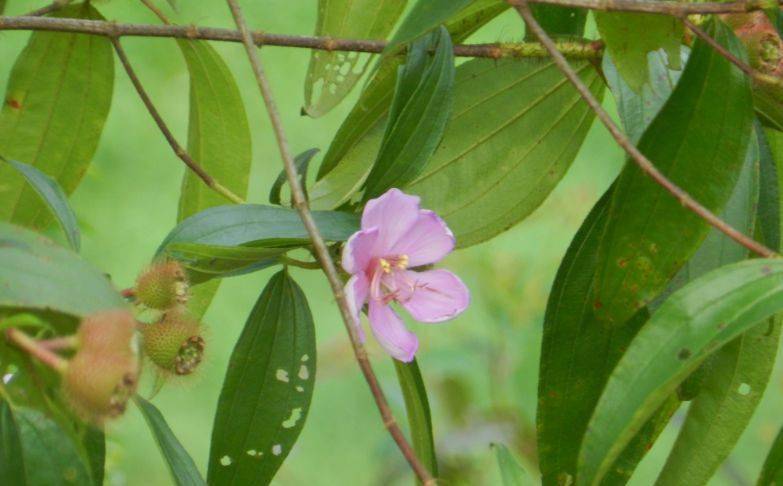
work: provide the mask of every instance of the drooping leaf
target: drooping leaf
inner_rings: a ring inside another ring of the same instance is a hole
[[[662,15],[618,12],[603,12],[595,11],[595,20],[602,39],[620,74],[633,91],[639,92],[649,78],[648,65],[648,53],[661,49],[668,53],[669,67],[679,69],[681,39],[684,32],[681,22],[674,17]]]
[[[10,405],[5,401],[0,401],[0,484],[13,484],[21,486],[27,486],[27,481],[24,462],[24,454],[18,426]]]
[[[408,364],[393,359],[398,380],[403,393],[413,446],[417,456],[433,477],[438,477],[438,466],[434,443],[434,438],[429,403],[426,390],[417,361],[415,359]]]
[[[111,102],[114,78],[113,51],[108,37],[50,32],[35,32],[13,67],[0,117],[0,156],[29,164],[56,180],[66,194],[72,193],[80,182],[96,150]],[[3,163],[0,172],[0,220],[12,222],[36,229],[44,228],[52,219],[36,191],[27,185],[19,171]],[[87,3],[65,7],[57,11],[54,16],[103,20],[100,14]]]
[[[767,319],[783,309],[783,263],[772,258],[745,261],[723,267],[699,278],[673,294],[655,313],[634,339],[612,373],[595,409],[583,441],[579,459],[578,477],[581,484],[598,484],[617,455],[644,423],[650,415],[704,359],[741,334],[759,325],[768,326]]]
[[[740,173],[752,130],[752,116],[750,87],[745,75],[705,43],[697,42],[682,76],[669,99],[640,140],[639,149],[669,178],[707,208],[717,212],[725,205]],[[636,165],[629,163],[619,177],[611,206],[611,222],[606,230],[596,279],[597,297],[594,303],[598,318],[608,325],[621,325],[630,316],[657,296],[680,267],[696,250],[709,231],[707,224],[644,174]],[[711,33],[715,39],[737,55],[742,55],[742,46],[729,29],[715,22]]]
[[[407,4],[407,0],[319,0],[317,21],[315,35],[336,38],[361,39],[385,39],[391,32]],[[305,105],[303,109],[309,116],[318,117],[323,115],[339,104],[358,82],[365,71],[370,61],[370,57],[357,52],[348,52],[312,50],[305,86]]]
[[[503,486],[524,486],[526,474],[523,468],[505,445],[497,443],[491,444],[496,453],[499,468],[501,473],[501,477]]]
[[[208,279],[240,275],[262,269],[277,263],[279,257],[297,246],[265,247],[243,246],[226,246],[186,243],[175,243],[166,248],[166,254],[180,262],[191,271],[191,283],[199,283]]]
[[[63,231],[72,249],[79,252],[81,238],[77,220],[75,215],[68,202],[67,197],[57,182],[31,165],[15,161],[7,161],[8,164],[17,170],[37,193],[57,220]]]
[[[190,79],[188,153],[211,175],[232,192],[243,198],[247,195],[252,156],[250,131],[244,106],[236,81],[224,61],[211,45],[204,41],[178,40],[178,45],[187,64]],[[192,171],[186,171],[183,178],[178,214],[178,222],[206,208],[226,204],[225,198],[208,188]],[[202,316],[206,311],[219,286],[218,280],[193,287],[187,309],[197,317]]]
[[[151,403],[136,395],[135,400],[148,426],[152,432],[156,442],[168,466],[174,483],[178,486],[197,486],[205,484],[193,460],[176,437],[159,410]]]
[[[536,3],[537,4],[530,4],[530,8],[534,16],[543,29],[552,37],[562,37],[575,38],[583,37],[585,24],[587,16],[587,10],[583,9]],[[537,37],[526,28],[525,37],[525,41],[536,41]]]
[[[462,9],[468,7],[473,0],[418,0],[404,19],[385,49],[385,53],[394,53],[403,45],[419,37],[445,23]]]
[[[451,111],[455,71],[452,43],[447,30],[442,26],[438,31],[414,43],[409,51],[405,65],[398,70],[397,83],[380,149],[366,182],[365,199],[377,197],[391,187],[401,187],[415,178],[422,170],[440,142]],[[434,56],[430,57],[429,50],[435,50]]]
[[[54,311],[73,316],[80,317],[102,310],[121,308],[126,304],[104,274],[79,258],[76,254],[35,233],[0,221],[0,308],[26,309],[36,311]]]
[[[783,427],[778,433],[770,449],[757,482],[757,486],[774,486],[783,482]]]
[[[309,164],[312,159],[319,151],[316,147],[301,153],[296,156],[294,161],[305,196],[307,197],[306,181],[308,172]],[[270,204],[277,205],[283,205],[281,201],[281,194],[283,186],[287,183],[286,170],[282,170],[273,184],[270,190],[269,199]]]
[[[314,326],[305,295],[285,270],[273,276],[259,298],[247,321],[230,359],[215,418],[210,451],[208,480],[209,484],[231,485],[268,484],[292,448],[302,429],[309,409],[314,385],[316,358]]]

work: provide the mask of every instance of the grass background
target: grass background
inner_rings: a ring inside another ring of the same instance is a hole
[[[601,126],[594,126],[567,176],[546,202],[528,220],[489,242],[454,253],[444,264],[462,276],[473,292],[473,306],[459,318],[445,325],[413,325],[422,342],[419,358],[433,408],[436,437],[446,484],[499,484],[491,442],[504,442],[513,448],[534,473],[534,430],[537,372],[542,319],[553,276],[569,242],[584,216],[621,167],[624,157]],[[155,127],[119,65],[112,109],[95,160],[72,200],[84,231],[84,257],[111,274],[119,287],[129,286],[175,222],[177,201],[183,168]],[[319,367],[313,405],[302,435],[274,482],[281,485],[378,484],[410,484],[410,475],[382,426],[369,393],[353,361],[345,333],[323,277],[318,272],[292,270],[309,297],[318,332]],[[274,269],[225,281],[205,320],[208,327],[208,358],[198,376],[169,384],[153,399],[203,472],[206,464],[213,415],[228,358],[249,310]],[[268,47],[261,52],[295,152],[314,147],[326,149],[357,93],[328,115],[315,120],[300,116],[309,51]],[[183,144],[186,140],[188,79],[184,63],[172,40],[132,38],[123,42],[148,91]],[[139,413],[135,409],[108,427],[108,485],[169,485],[169,474]],[[262,203],[281,166],[273,135],[240,44],[215,44],[237,78],[247,109],[253,136],[253,168],[249,201]],[[779,365],[761,406],[730,459],[713,480],[713,485],[753,484],[780,422],[782,373]],[[275,33],[312,34],[316,18],[317,0],[243,1],[251,27]],[[227,7],[222,0],[178,0],[177,22],[211,26],[232,26]],[[684,414],[682,409],[635,475],[632,484],[652,484]],[[150,23],[158,21],[135,0],[96,1],[96,5],[109,20]],[[471,41],[512,41],[521,39],[521,21],[509,11],[478,33]],[[402,399],[389,359],[371,342],[370,353],[388,396],[399,417],[404,415]],[[1,32],[0,37],[0,86],[3,90],[13,62],[30,34],[23,32]],[[9,0],[7,14],[19,14],[40,6],[42,2]]]

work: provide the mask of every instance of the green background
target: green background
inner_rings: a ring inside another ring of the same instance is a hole
[[[542,320],[549,288],[562,255],[584,216],[619,170],[624,157],[602,127],[595,125],[562,184],[534,214],[518,226],[487,243],[456,252],[443,263],[464,279],[473,293],[473,306],[455,321],[437,325],[410,324],[421,340],[419,361],[430,395],[442,472],[450,484],[499,484],[499,475],[490,442],[505,442],[520,456],[528,469],[534,472],[534,425],[538,358]],[[118,287],[129,287],[174,223],[183,168],[151,120],[119,65],[112,109],[96,157],[72,200],[84,234],[83,255],[112,276]],[[313,405],[302,435],[274,482],[281,485],[328,484],[410,484],[410,473],[382,426],[366,386],[354,362],[348,340],[324,279],[319,273],[294,269],[292,273],[307,293],[316,320],[319,362]],[[170,382],[153,400],[203,472],[206,465],[213,414],[229,354],[253,303],[275,269],[225,281],[205,318],[208,344],[206,362],[196,376]],[[328,115],[316,120],[300,116],[309,51],[299,49],[268,47],[261,51],[294,152],[316,147],[325,150],[357,93]],[[131,38],[123,42],[146,88],[183,145],[186,140],[188,108],[188,77],[183,59],[173,40]],[[133,409],[108,427],[107,485],[165,485],[171,480],[139,411]],[[214,43],[236,77],[246,105],[253,137],[253,164],[249,201],[264,203],[270,186],[282,167],[274,138],[244,52],[239,44]],[[710,484],[753,484],[778,427],[783,398],[779,365],[759,410],[736,449]],[[275,33],[311,35],[316,21],[317,0],[250,0],[242,2],[252,28]],[[179,0],[176,15],[160,0],[161,5],[178,23],[232,27],[227,5],[221,0]],[[632,479],[632,484],[652,484],[683,417],[684,406]],[[370,355],[398,418],[403,416],[403,402],[390,361],[373,341],[368,344]],[[157,19],[134,0],[95,2],[107,19],[125,22],[157,23]],[[516,41],[522,38],[521,21],[509,11],[480,31],[470,42]],[[3,90],[13,61],[27,40],[28,32],[0,32],[0,86]],[[44,3],[10,0],[7,14],[21,14]]]

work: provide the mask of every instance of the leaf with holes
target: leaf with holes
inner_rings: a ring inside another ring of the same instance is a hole
[[[260,296],[247,321],[230,359],[215,418],[210,450],[208,484],[234,485],[266,484],[271,480],[291,450],[303,427],[310,405],[314,384],[316,365],[315,331],[311,314],[304,293],[284,270],[273,276]]]
[[[438,467],[435,449],[430,408],[426,388],[416,359],[409,363],[404,363],[393,359],[398,380],[403,394],[413,446],[417,456],[429,472],[434,476],[438,477]]]
[[[385,39],[391,32],[407,4],[407,0],[319,0],[317,21],[315,35],[321,37],[357,39]],[[361,78],[370,62],[370,55],[355,52],[313,50],[311,56],[305,84],[305,105],[303,109],[309,116],[318,117],[327,113],[344,99]]]
[[[51,177],[61,186],[66,194],[72,193],[80,182],[96,150],[111,103],[114,78],[113,53],[110,41],[106,37],[48,32],[35,32],[14,65],[8,83],[4,106],[0,114],[0,156],[29,164]],[[44,228],[53,220],[37,192],[26,184],[22,175],[12,167],[2,164],[0,170],[0,219],[36,229]],[[64,7],[53,15],[60,17],[84,18],[102,20],[100,14],[88,3]]]
[[[140,397],[136,395],[135,400],[148,426],[152,432],[156,442],[169,468],[174,483],[178,486],[193,486],[206,485],[197,469],[193,460],[177,439],[161,413],[154,405]]]

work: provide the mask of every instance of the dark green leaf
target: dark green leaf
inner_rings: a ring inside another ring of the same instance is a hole
[[[302,429],[309,409],[313,391],[316,366],[315,332],[311,314],[303,292],[284,270],[272,277],[252,310],[230,359],[215,418],[210,451],[208,483],[216,485],[268,484],[292,448]]]
[[[438,477],[438,466],[434,443],[434,438],[429,403],[425,386],[416,359],[407,364],[393,359],[399,383],[403,393],[413,446],[417,456],[426,468],[434,477]]]
[[[781,206],[780,189],[777,166],[764,130],[757,122],[755,128],[755,135],[759,147],[760,181],[758,217],[758,225],[762,240],[767,246],[774,248],[780,248],[781,244],[780,218],[781,212]]]
[[[579,458],[578,476],[580,484],[597,485],[619,453],[653,413],[684,379],[710,355],[741,334],[759,325],[768,328],[767,318],[780,311],[783,305],[783,262],[772,258],[746,261],[723,267],[699,278],[673,294],[655,313],[634,339],[612,373],[598,402],[584,438]]]
[[[101,310],[121,308],[125,306],[124,300],[113,287],[105,275],[68,250],[30,231],[5,223],[0,223],[0,308],[6,307],[42,311],[54,311],[78,317],[84,316]]]
[[[24,456],[19,429],[10,406],[6,401],[0,401],[0,484],[11,485],[26,486],[27,484],[24,461]]]
[[[80,249],[80,233],[76,217],[68,202],[67,197],[57,182],[31,165],[15,161],[6,161],[27,179],[27,181],[45,203],[48,208],[56,218],[64,233],[71,247],[78,252]]]
[[[300,182],[307,198],[306,182],[309,164],[313,157],[318,153],[319,149],[313,148],[301,153],[295,157],[295,164]],[[269,202],[274,205],[283,205],[281,201],[281,194],[283,186],[287,183],[287,178],[285,170],[282,170],[273,184],[270,191],[269,198]]]
[[[366,182],[365,199],[379,196],[390,188],[404,186],[419,174],[439,144],[451,111],[455,71],[452,43],[447,30],[442,26],[438,31],[414,43],[410,48],[405,65],[399,69],[396,87],[379,153]],[[430,49],[436,51],[433,57],[428,56]]]
[[[770,449],[757,482],[757,486],[774,486],[783,483],[783,429],[782,427]]]
[[[697,41],[680,81],[667,102],[640,140],[639,149],[670,179],[708,209],[718,212],[725,205],[741,171],[752,129],[752,116],[750,86],[745,76],[734,66],[706,44]],[[630,316],[657,296],[676,272],[696,250],[709,231],[707,224],[647,176],[634,164],[628,164],[618,179],[610,210],[610,223],[606,230],[601,248],[601,256],[596,276],[597,298],[594,303],[598,318],[608,325],[619,326]],[[742,55],[742,45],[724,25],[717,23],[711,33],[715,39],[737,55]]]
[[[526,475],[523,468],[504,444],[495,443],[491,445],[495,450],[500,471],[503,486],[522,486],[525,484],[524,479]]]
[[[135,400],[150,429],[161,452],[167,463],[174,482],[177,486],[197,486],[205,484],[193,460],[175,436],[161,413],[154,405],[140,397],[136,395]]]
[[[232,246],[224,246],[184,243],[175,243],[166,248],[166,252],[169,256],[179,261],[197,275],[191,275],[191,282],[195,283],[212,278],[234,276],[259,270],[276,263],[279,257],[295,247],[290,246],[274,247]]]
[[[399,47],[419,37],[445,23],[462,9],[468,7],[473,0],[417,0],[417,3],[413,6],[392,38],[386,48],[385,53],[392,53],[397,51]]]
[[[103,486],[105,473],[105,466],[106,444],[104,432],[88,425],[84,433],[82,440],[86,453],[94,486]]]
[[[4,105],[0,114],[0,153],[3,157],[28,163],[56,180],[66,194],[72,193],[81,180],[95,152],[111,103],[114,78],[113,51],[109,39],[101,36],[47,32],[35,32],[14,65],[8,84]],[[36,191],[26,184],[23,177],[13,168],[4,164],[0,168],[0,220],[12,222],[37,229],[44,228],[52,219]],[[54,16],[96,19],[103,19],[90,4],[85,3],[66,7],[56,12]]]
[[[551,36],[556,37],[582,37],[584,33],[584,29],[587,16],[587,10],[578,8],[574,8],[543,4],[531,4],[530,8],[534,16],[543,29]],[[527,41],[537,41],[537,38],[528,28],[524,36]]]
[[[407,0],[319,0],[317,25],[315,35],[336,38],[361,39],[385,39],[391,32],[407,4]],[[309,116],[318,117],[326,113],[343,100],[360,79],[370,61],[370,57],[356,52],[312,50],[305,87],[305,105],[303,109]]]

